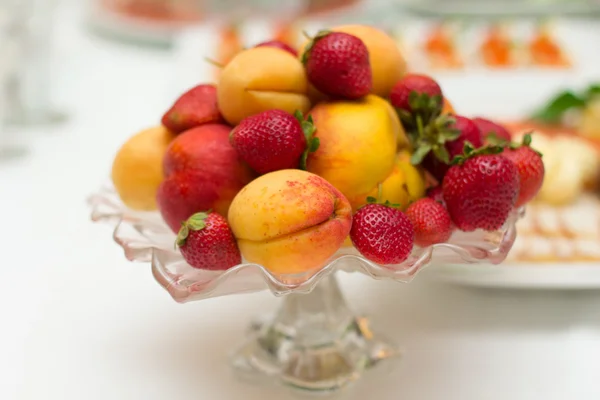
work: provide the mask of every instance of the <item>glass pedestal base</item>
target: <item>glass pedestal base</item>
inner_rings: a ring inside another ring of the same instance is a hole
[[[248,378],[254,382],[260,379],[271,381],[276,380],[286,386],[309,392],[330,392],[338,390],[355,381],[367,370],[383,361],[400,355],[399,349],[393,344],[377,336],[371,331],[367,319],[354,316],[346,304],[333,274],[323,278],[311,293],[286,295],[282,306],[273,319],[253,324],[248,341],[239,348],[232,358],[233,365],[243,378]]]

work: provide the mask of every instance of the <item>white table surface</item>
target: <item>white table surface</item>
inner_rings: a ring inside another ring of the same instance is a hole
[[[119,248],[111,240],[109,227],[90,223],[85,199],[107,176],[113,154],[129,134],[157,122],[163,110],[171,101],[175,82],[173,57],[167,53],[135,49],[101,41],[82,31],[80,21],[68,18],[60,25],[58,94],[72,117],[67,125],[58,128],[33,130],[22,139],[30,151],[22,158],[0,163],[0,247],[3,251],[0,273],[0,400],[64,400],[285,399],[291,396],[271,387],[259,387],[237,382],[228,367],[225,354],[241,340],[251,315],[275,308],[277,300],[267,293],[221,298],[184,305],[176,304],[152,279],[148,266],[126,262]],[[468,289],[434,283],[424,274],[409,285],[373,281],[359,275],[339,276],[351,305],[373,316],[380,330],[406,344],[406,355],[395,374],[366,380],[342,398],[441,400],[579,400],[600,398],[600,292],[517,292]]]

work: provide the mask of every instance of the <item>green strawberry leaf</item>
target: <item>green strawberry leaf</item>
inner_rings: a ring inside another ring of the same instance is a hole
[[[370,196],[366,198],[367,203],[369,204],[373,204],[377,203],[377,199],[374,197]]]
[[[313,153],[317,151],[320,146],[320,139],[318,138],[312,138],[309,143],[308,146],[308,151],[311,153]]]
[[[189,234],[189,229],[185,223],[182,223],[182,226],[179,231],[175,242],[175,248],[183,246],[185,243]]]
[[[496,133],[492,131],[486,137],[486,139],[487,143],[492,145],[505,147],[511,144],[510,143],[510,142],[498,136],[497,135]]]
[[[498,154],[504,151],[505,147],[501,146],[493,145],[489,144],[476,149],[469,141],[465,141],[464,145],[463,154],[456,155],[451,161],[450,165],[459,165],[463,163],[467,160],[474,157],[482,155],[487,155]]]
[[[332,31],[324,30],[319,30],[315,36],[311,38],[306,32],[303,32],[304,35],[309,41],[302,55],[301,60],[302,64],[306,64],[308,60],[310,52],[318,40],[328,35]]]
[[[198,231],[203,229],[207,226],[205,221],[211,211],[210,210],[206,212],[201,212],[194,214],[186,221],[182,223],[182,227],[178,233],[176,240],[176,247],[179,246],[180,247],[184,245],[189,235],[190,231]]]
[[[386,200],[383,204],[384,206],[394,208],[399,208],[401,205],[397,203],[392,203],[388,200]]]
[[[432,149],[432,145],[428,143],[424,143],[422,144],[416,148],[412,155],[410,160],[412,165],[418,165],[422,162],[425,157]]]
[[[437,143],[439,144],[443,144],[447,142],[451,142],[459,138],[461,134],[460,130],[456,129],[445,128],[439,132]]]
[[[434,146],[433,148],[433,152],[436,157],[441,161],[446,164],[450,164],[450,155],[447,150],[445,146]]]
[[[300,169],[306,170],[307,166],[307,161],[309,153],[313,153],[317,151],[320,145],[320,139],[314,136],[316,132],[316,127],[314,126],[314,122],[312,117],[310,114],[305,120],[301,111],[296,110],[294,115],[301,125],[307,144],[306,148],[302,155],[300,162]]]

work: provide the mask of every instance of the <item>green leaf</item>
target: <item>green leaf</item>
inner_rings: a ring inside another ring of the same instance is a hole
[[[400,206],[400,204],[398,203],[392,203],[388,200],[386,200],[383,204],[384,206],[392,208],[399,208]]]
[[[373,204],[377,203],[377,199],[374,197],[370,196],[366,198],[367,203],[369,204]]]
[[[312,138],[309,143],[308,147],[308,151],[311,153],[316,152],[320,146],[320,139],[318,138]]]
[[[305,150],[302,155],[300,162],[300,169],[306,170],[307,166],[307,161],[309,153],[312,153],[317,151],[320,145],[320,139],[315,137],[316,129],[312,116],[310,114],[305,120],[301,121],[301,126],[307,142],[307,146]]]
[[[486,140],[489,144],[497,146],[506,146],[510,144],[508,141],[502,138],[498,137],[496,133],[495,132],[491,132],[486,136]]]
[[[412,165],[419,165],[423,160],[428,153],[432,150],[432,146],[428,143],[424,143],[417,147],[415,151],[413,153],[410,160]]]
[[[410,106],[413,111],[418,109],[420,104],[420,98],[419,93],[415,91],[412,91],[409,93],[409,97],[408,102]]]
[[[532,138],[530,133],[528,133],[524,135],[522,143],[525,146],[530,146],[531,142],[532,142]]]
[[[446,146],[437,146],[433,147],[433,152],[437,158],[441,161],[446,164],[450,164],[450,155],[445,147]]]
[[[206,226],[205,220],[208,218],[208,213],[202,212],[200,212],[193,215],[186,221],[184,226],[188,227],[191,231],[192,230],[196,231],[204,229]]]
[[[467,156],[471,155],[473,153],[475,149],[473,145],[472,145],[470,141],[465,141],[463,145],[463,153]]]
[[[534,119],[547,123],[555,123],[559,122],[565,113],[571,109],[584,107],[586,103],[585,99],[582,98],[570,91],[565,91],[552,100],[543,108],[533,115]]]
[[[444,144],[444,143],[453,141],[459,138],[461,134],[460,130],[456,129],[444,129],[439,133],[438,138],[438,143],[440,144]]]
[[[184,223],[182,223],[182,226],[179,231],[175,242],[175,247],[180,247],[184,245],[188,236],[189,236],[189,231],[188,226]]]
[[[303,113],[299,110],[295,110],[293,114],[297,121],[301,124],[304,122],[304,118]]]
[[[303,152],[300,162],[300,164],[299,169],[304,170],[308,169],[307,168],[307,164],[308,152],[309,154],[308,149],[307,150]]]

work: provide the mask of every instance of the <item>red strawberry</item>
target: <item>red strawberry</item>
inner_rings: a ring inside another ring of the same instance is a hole
[[[413,225],[415,233],[415,243],[422,247],[426,247],[438,243],[446,242],[452,234],[453,226],[450,216],[444,206],[440,203],[431,198],[426,197],[418,200],[409,206],[406,211],[406,215]]]
[[[304,63],[309,81],[321,92],[330,96],[352,99],[356,99],[368,95],[372,88],[372,74],[368,50],[364,43],[357,37],[346,33],[338,32],[321,31],[313,39],[306,49],[302,57],[302,62]]]
[[[484,141],[487,141],[488,137],[493,134],[499,139],[510,142],[512,138],[510,132],[506,128],[499,124],[484,118],[477,117],[471,120],[478,126]]]
[[[473,147],[478,148],[483,145],[483,140],[478,127],[468,118],[461,116],[455,116],[441,115],[436,118],[428,125],[421,129],[413,139],[415,150],[411,159],[413,164],[418,164],[422,163],[424,168],[439,182],[441,182],[449,167],[453,158],[458,155],[462,154],[466,142],[469,142]]]
[[[478,127],[471,119],[461,116],[455,116],[452,117],[456,120],[449,128],[457,130],[461,133],[458,138],[454,140],[445,142],[445,146],[449,153],[451,162],[455,156],[462,154],[464,149],[464,145],[467,141],[476,149],[484,145],[482,135]]]
[[[441,109],[443,96],[441,88],[437,82],[427,75],[415,74],[406,74],[402,79],[395,84],[390,94],[390,103],[396,108],[411,113],[416,110],[412,106],[415,102],[410,100],[412,91],[419,95],[425,95],[432,99],[437,97],[435,106],[438,108],[438,114]]]
[[[198,269],[213,270],[226,270],[241,263],[241,257],[236,240],[225,218],[218,214],[213,212],[205,213],[201,212],[193,215],[183,223],[177,237],[176,244],[179,248],[184,258],[190,266]]]
[[[519,195],[515,205],[516,207],[520,207],[530,201],[539,191],[543,183],[545,172],[544,164],[540,154],[530,147],[531,137],[528,133],[524,137],[522,145],[518,146],[512,146],[504,151],[502,155],[513,162],[517,168],[520,179],[520,186]]]
[[[444,178],[442,188],[447,209],[455,225],[463,231],[472,231],[478,229],[493,231],[501,228],[514,206],[518,196],[519,188],[519,177],[517,168],[510,160],[499,154],[485,154],[491,152],[503,151],[501,147],[483,148],[477,151],[470,146],[465,147],[465,156],[460,156],[455,159],[456,164],[450,168]]]
[[[195,87],[184,93],[165,114],[162,119],[162,124],[168,129],[175,133],[179,133],[203,124],[209,123],[222,122],[223,120],[217,105],[217,95],[216,86],[211,84],[203,84]]]
[[[372,261],[381,264],[398,264],[406,260],[412,251],[414,239],[414,230],[410,221],[402,211],[382,204],[368,204],[358,210],[354,216],[350,233],[350,237],[354,246],[363,256]]]
[[[443,194],[441,185],[437,185],[439,186],[432,187],[427,190],[426,195],[427,197],[432,199],[442,204],[444,204]]]
[[[257,172],[263,174],[277,170],[298,168],[305,165],[307,152],[317,151],[319,140],[313,137],[315,129],[310,116],[304,121],[301,113],[297,112],[295,116],[281,110],[269,110],[246,118],[231,131],[230,140],[233,147],[237,150],[240,157],[252,168]]]
[[[288,52],[296,57],[298,56],[298,54],[296,50],[287,44],[281,41],[277,40],[272,40],[264,42],[263,42],[256,45],[255,47],[262,47],[264,46],[278,48],[280,49]]]

